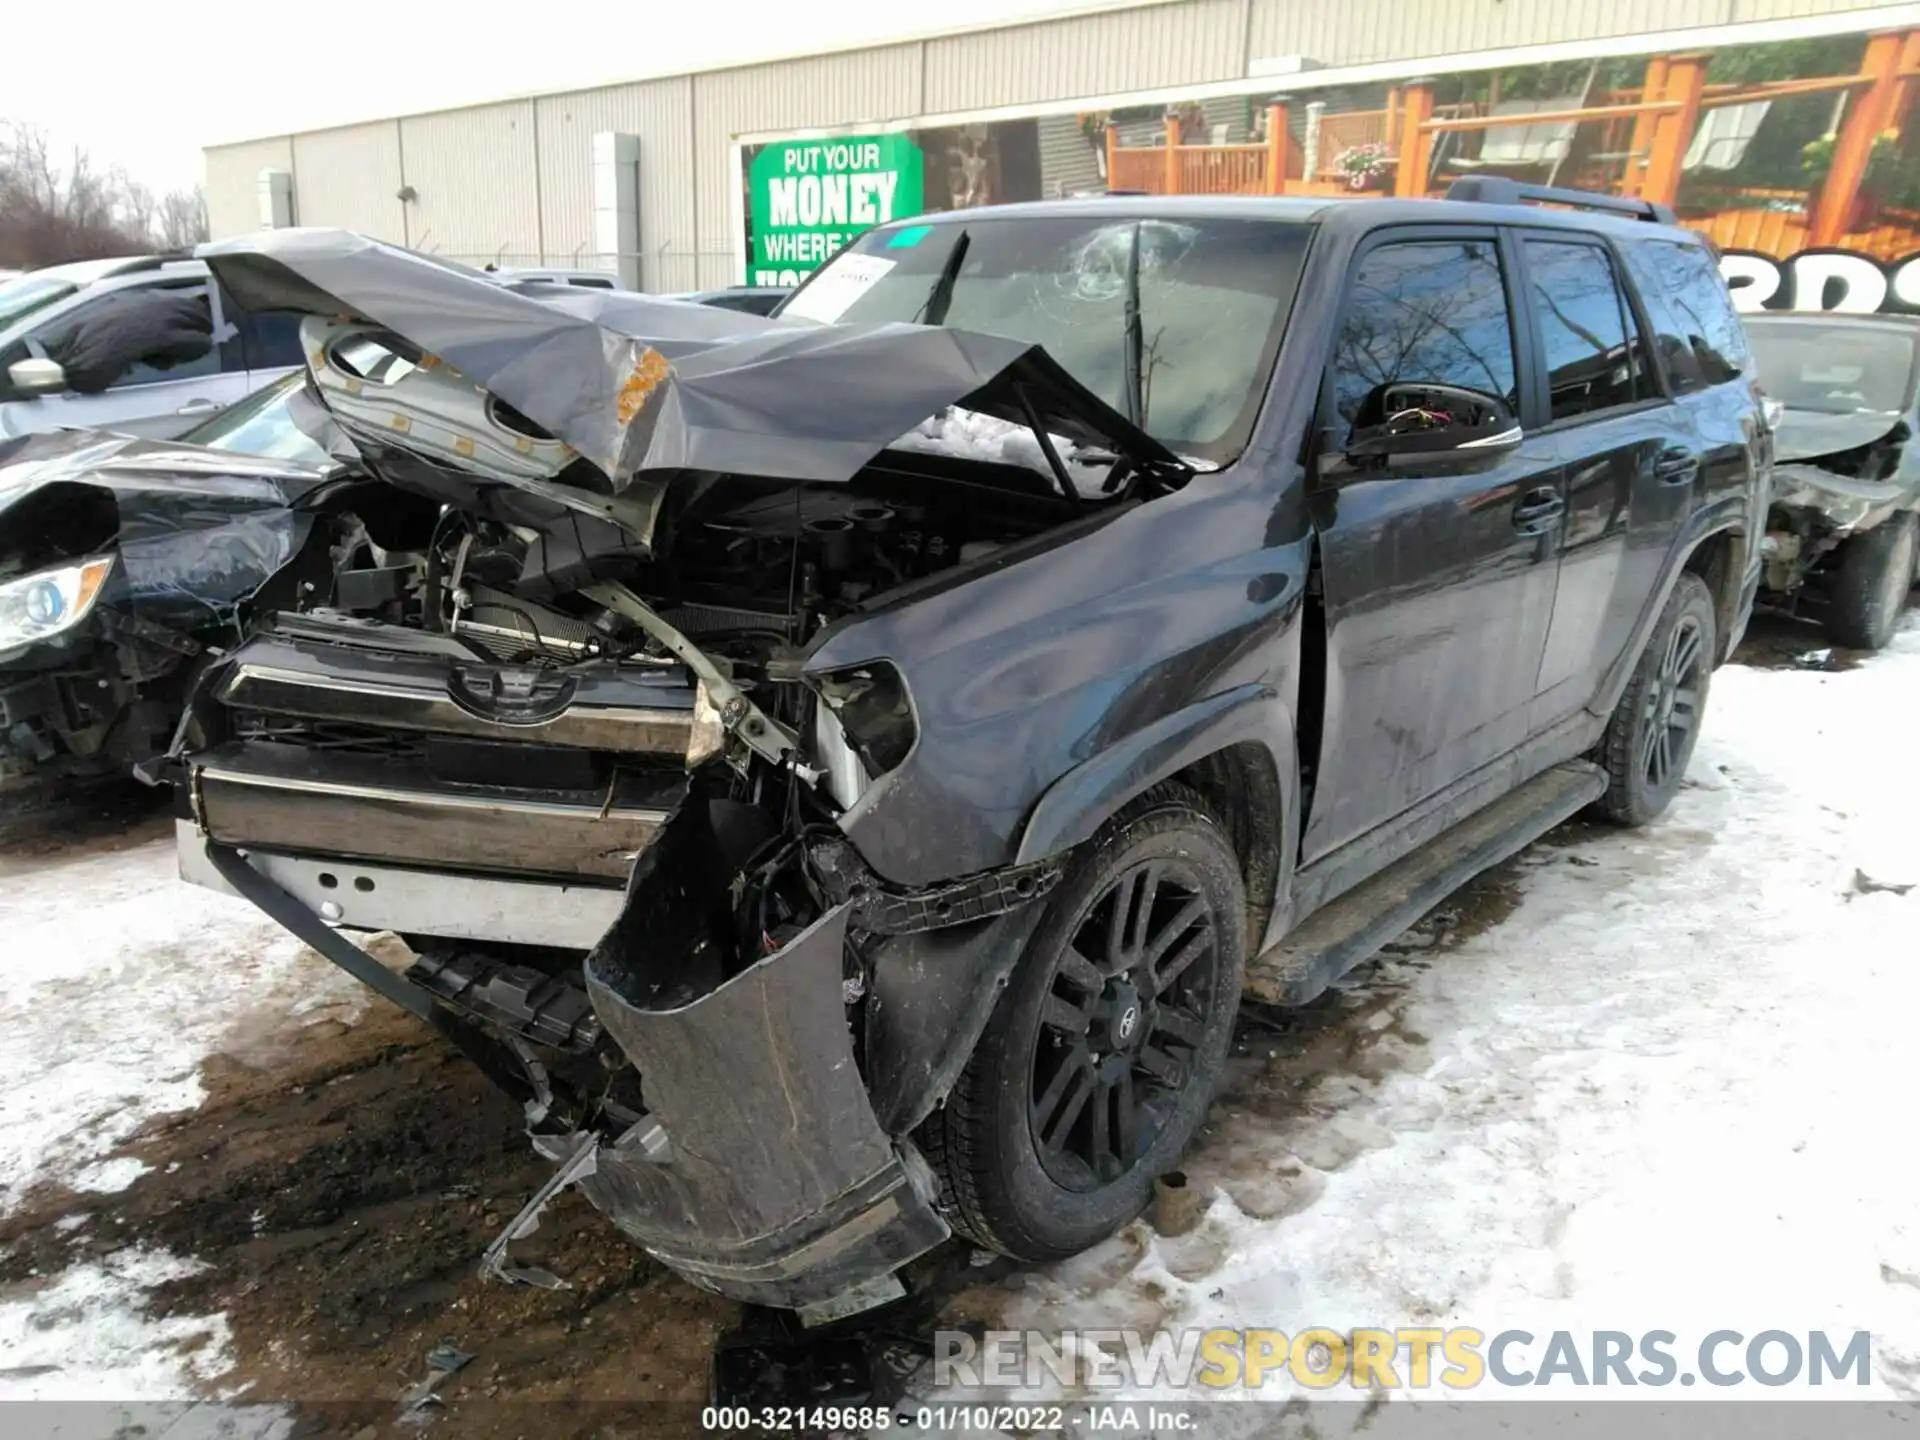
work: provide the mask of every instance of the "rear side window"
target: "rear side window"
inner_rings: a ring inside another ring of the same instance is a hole
[[[1712,256],[1701,246],[1658,240],[1631,241],[1623,247],[1628,270],[1655,331],[1655,344],[1664,359],[1676,393],[1684,393],[1733,380],[1750,370],[1752,362],[1743,327]]]
[[[1492,240],[1394,242],[1370,250],[1357,265],[1333,364],[1335,404],[1340,419],[1351,429],[1371,392],[1387,384],[1449,384],[1492,395],[1517,411],[1516,369],[1510,314],[1498,253]]]
[[[1525,241],[1530,296],[1539,330],[1550,398],[1550,419],[1555,422],[1582,417],[1629,405],[1653,392],[1640,379],[1644,366],[1637,333],[1606,250],[1589,243],[1529,239]]]

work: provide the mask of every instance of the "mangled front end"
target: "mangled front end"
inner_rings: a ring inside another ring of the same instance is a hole
[[[98,433],[62,432],[0,444],[0,791],[16,798],[78,781],[121,776],[166,748],[192,678],[209,653],[242,636],[255,605],[293,598],[311,525],[293,504],[323,476],[303,466]]]
[[[910,1138],[956,1077],[1060,870],[926,833],[912,855],[863,842],[862,818],[912,802],[887,786],[920,745],[911,652],[861,646],[864,626],[1082,533],[1179,474],[1180,464],[1028,346],[924,327],[791,326],[631,296],[532,301],[383,246],[267,237],[211,257],[224,282],[258,302],[319,311],[304,329],[314,386],[380,480],[334,502],[338,564],[328,595],[279,617],[208,676],[182,734],[182,873],[239,892],[443,1030],[524,1100],[537,1147],[625,1232],[691,1281],[729,1296],[826,1315],[897,1293],[893,1271],[947,1236],[933,1175]],[[419,957],[403,978],[380,973],[332,927],[400,932]],[[993,443],[994,460],[903,436],[954,405]]]

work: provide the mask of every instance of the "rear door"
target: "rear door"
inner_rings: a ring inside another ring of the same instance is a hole
[[[1560,454],[1551,441],[1526,437],[1518,447],[1469,461],[1453,456],[1415,470],[1369,471],[1345,463],[1343,445],[1368,394],[1381,384],[1441,383],[1492,394],[1518,414],[1530,340],[1512,322],[1521,311],[1510,249],[1493,229],[1419,228],[1378,233],[1354,261],[1324,395],[1312,506],[1320,548],[1326,672],[1321,736],[1301,859],[1308,864],[1513,750],[1524,740],[1550,614],[1562,503],[1557,485]]]
[[[1541,358],[1539,392],[1530,399],[1530,418],[1564,457],[1556,482],[1565,506],[1552,611],[1530,728],[1537,733],[1589,706],[1613,662],[1628,642],[1648,590],[1647,555],[1634,555],[1630,537],[1670,533],[1688,511],[1700,465],[1700,442],[1685,414],[1668,401],[1648,352],[1645,328],[1634,309],[1615,254],[1600,238],[1564,231],[1535,231],[1517,237],[1536,352]]]

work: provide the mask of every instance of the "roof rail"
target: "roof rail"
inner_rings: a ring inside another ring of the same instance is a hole
[[[142,273],[163,268],[167,264],[188,261],[195,258],[191,251],[171,251],[129,258],[116,262],[109,273],[115,276]]]
[[[1626,215],[1655,223],[1673,225],[1679,223],[1672,208],[1642,199],[1616,196],[1583,190],[1526,184],[1505,177],[1491,176],[1471,176],[1454,180],[1444,198],[1453,201],[1501,205],[1517,205],[1529,202],[1560,205]]]

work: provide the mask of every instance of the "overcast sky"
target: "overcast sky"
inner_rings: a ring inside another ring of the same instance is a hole
[[[524,93],[596,84],[1047,13],[1095,8],[1091,0],[752,0],[510,3],[499,0],[381,0],[374,4],[317,4],[312,0],[201,0],[173,7],[144,0],[10,0],[0,21],[0,120],[41,126],[64,150],[81,145],[100,169],[117,164],[158,191],[190,185],[201,178],[203,145]]]

